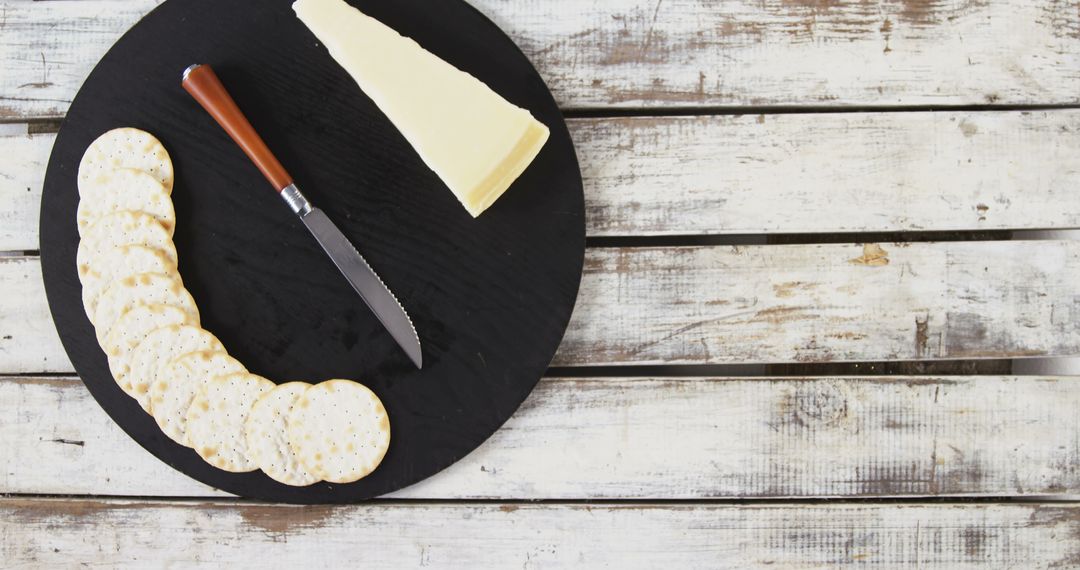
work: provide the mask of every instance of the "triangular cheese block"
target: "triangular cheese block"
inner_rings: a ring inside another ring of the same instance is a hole
[[[327,48],[334,59],[343,67],[404,135],[427,165],[442,179],[472,216],[478,216],[499,198],[532,162],[548,139],[549,130],[526,110],[511,104],[475,77],[459,70],[392,29],[352,7],[343,0],[298,0],[292,5],[298,16]]]

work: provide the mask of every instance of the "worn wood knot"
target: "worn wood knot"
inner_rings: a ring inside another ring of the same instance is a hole
[[[791,407],[796,424],[808,427],[821,427],[838,425],[848,417],[849,411],[848,396],[835,384],[824,382],[816,382],[805,386],[801,387],[790,396],[792,403]]]

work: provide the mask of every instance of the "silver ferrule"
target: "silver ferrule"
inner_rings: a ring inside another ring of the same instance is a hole
[[[294,184],[290,184],[282,190],[280,194],[292,211],[301,217],[304,217],[312,211],[312,207],[310,203]]]

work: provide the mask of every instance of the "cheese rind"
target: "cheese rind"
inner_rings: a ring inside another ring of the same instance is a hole
[[[325,44],[333,58],[341,65],[402,133],[423,160],[446,184],[473,217],[478,216],[499,198],[536,158],[549,136],[549,130],[526,110],[511,104],[474,76],[461,71],[428,51],[412,40],[352,7],[343,0],[296,0],[293,7],[301,21]]]

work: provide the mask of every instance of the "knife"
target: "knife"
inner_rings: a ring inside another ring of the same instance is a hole
[[[187,67],[182,76],[182,86],[218,123],[241,148],[300,219],[362,299],[418,369],[422,367],[422,356],[419,338],[409,316],[396,298],[347,238],[327,217],[321,210],[311,205],[294,183],[293,179],[275,157],[248,121],[210,66],[197,64]]]

